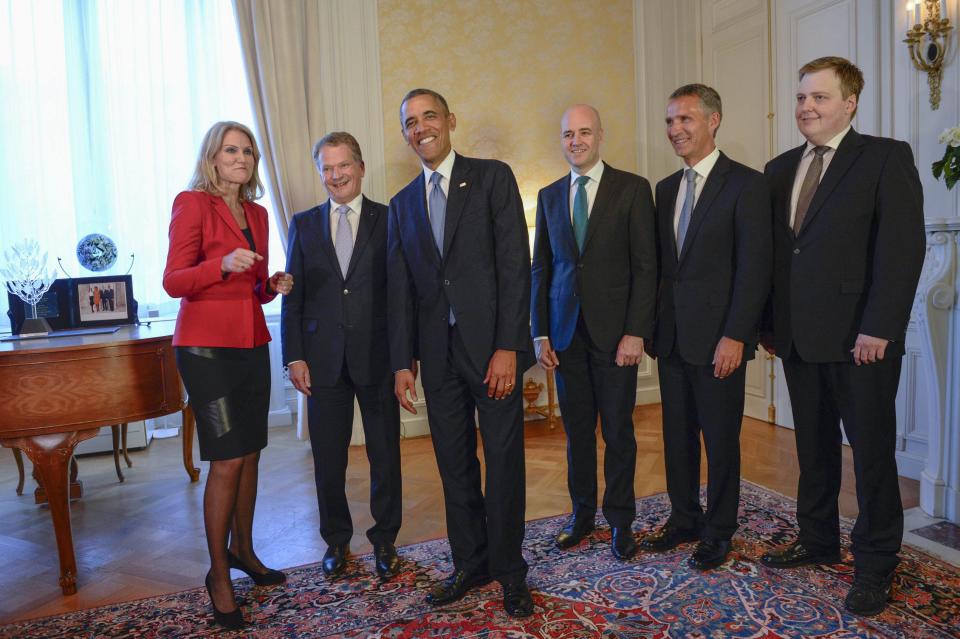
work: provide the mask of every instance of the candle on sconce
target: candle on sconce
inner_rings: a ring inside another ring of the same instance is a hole
[[[914,5],[915,20],[915,24],[922,24],[922,9],[921,0],[915,0]]]

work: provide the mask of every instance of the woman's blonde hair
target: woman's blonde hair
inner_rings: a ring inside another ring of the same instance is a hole
[[[214,166],[213,161],[222,146],[225,135],[233,129],[246,135],[251,143],[254,159],[254,165],[252,174],[249,180],[239,188],[239,198],[244,201],[253,201],[263,196],[264,188],[259,178],[258,169],[261,155],[255,138],[251,130],[245,125],[232,121],[222,121],[216,123],[208,130],[203,139],[194,174],[189,183],[188,190],[202,191],[215,195],[223,195],[219,177]]]

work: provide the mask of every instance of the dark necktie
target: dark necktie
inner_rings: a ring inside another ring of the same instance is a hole
[[[574,199],[573,216],[573,227],[578,248],[582,251],[586,235],[588,223],[588,200],[585,185],[590,179],[586,176],[579,176],[576,180],[577,184],[577,188]]]
[[[686,182],[686,189],[684,201],[682,206],[678,223],[676,242],[678,258],[682,252],[683,245],[690,221],[695,203],[696,173],[692,168],[686,168],[684,175]]]
[[[799,235],[807,212],[819,184],[823,166],[823,156],[831,148],[827,146],[818,146],[813,149],[814,155],[808,168],[803,180],[797,202],[794,219],[793,230],[795,235]]]
[[[340,266],[342,275],[346,277],[354,243],[351,226],[348,219],[348,215],[351,209],[346,205],[341,205],[336,210],[340,217],[338,221],[337,231],[335,241],[335,249]]]

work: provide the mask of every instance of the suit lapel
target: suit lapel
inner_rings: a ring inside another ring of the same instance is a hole
[[[376,221],[377,212],[364,195],[362,200],[361,209],[359,213],[359,222],[357,234],[347,272],[344,279],[347,279],[354,269],[357,262],[368,242],[371,233],[375,225]]]
[[[243,241],[246,248],[246,239],[241,230],[237,222],[225,201],[219,196],[210,195],[214,210],[237,237]],[[250,223],[248,219],[248,225]]]
[[[343,275],[340,271],[339,261],[336,254],[335,248],[331,234],[330,221],[331,208],[329,199],[317,208],[317,221],[321,238],[320,244],[330,263],[332,268],[343,277]]]
[[[585,252],[602,221],[601,221],[611,207],[611,203],[619,191],[618,185],[619,177],[611,167],[604,162],[604,170],[601,176],[593,206],[590,212],[583,249],[581,253]],[[567,199],[569,203],[569,194]]]
[[[729,159],[721,152],[713,168],[708,175],[700,196],[695,202],[679,259],[681,263],[689,252],[697,233],[709,211],[712,202],[721,191],[726,180],[726,175],[730,169]]]
[[[419,176],[415,182],[412,194],[414,201],[414,206],[409,207],[413,214],[411,221],[416,235],[422,237],[426,243],[433,247],[431,254],[439,265],[441,259],[439,250],[436,246],[430,223],[427,201],[427,189],[425,176],[421,168]]]
[[[774,211],[776,221],[781,224],[792,234],[792,229],[790,221],[792,194],[798,168],[807,144],[806,143],[790,151],[784,161],[787,168],[782,174],[782,182],[778,187],[783,190],[780,194],[781,198],[781,204],[779,210]]]
[[[805,216],[800,231],[800,235],[808,227],[827,199],[856,159],[858,158],[862,150],[863,142],[861,137],[852,127],[838,147],[819,184]]]
[[[551,234],[556,237],[566,248],[570,255],[578,255],[579,251],[573,229],[570,207],[570,191],[572,184],[569,174],[567,178],[560,181],[555,189],[551,192],[550,197],[555,198],[555,204],[546,203],[546,213],[551,219],[550,224],[553,228]]]
[[[674,221],[676,202],[683,174],[682,170],[668,177],[664,183],[663,189],[666,193],[662,206],[658,207],[661,217],[659,221],[662,231],[666,237],[665,238],[674,249],[672,255],[675,261],[679,260],[678,252],[676,242],[676,233],[674,229]]]
[[[456,155],[451,173],[450,182],[448,188],[444,228],[443,248],[442,257],[448,255],[449,251],[462,211],[471,187],[471,168],[469,162],[461,156]]]

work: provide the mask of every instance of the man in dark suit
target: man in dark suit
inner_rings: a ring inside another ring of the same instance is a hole
[[[746,361],[755,355],[759,322],[770,287],[772,260],[769,194],[762,174],[730,159],[716,147],[715,137],[722,118],[721,98],[714,89],[698,83],[681,87],[671,94],[666,113],[667,137],[686,167],[663,180],[656,186],[660,266],[658,316],[653,348],[657,356],[663,411],[663,429],[667,483],[672,512],[663,526],[642,541],[641,546],[650,550],[665,551],[683,542],[699,539],[699,544],[687,562],[701,571],[717,567],[726,560],[737,524],[740,472],[739,434],[743,417]],[[704,513],[699,500],[701,432],[707,455],[707,505]]]
[[[652,337],[656,283],[656,253],[653,197],[646,179],[611,167],[599,158],[603,132],[598,111],[592,106],[580,104],[569,107],[561,120],[561,143],[571,172],[539,192],[532,271],[532,329],[538,361],[545,370],[556,370],[559,401],[567,438],[568,484],[574,514],[554,539],[561,549],[575,545],[593,530],[597,503],[597,466],[596,427],[598,415],[605,444],[603,514],[611,528],[612,552],[621,561],[633,556],[637,548],[631,528],[635,515],[634,479],[636,451],[632,414],[636,396],[637,365],[642,357],[644,340]]]
[[[471,587],[497,579],[503,586],[503,605],[511,616],[526,616],[532,613],[532,599],[526,584],[527,565],[520,552],[524,531],[525,490],[522,395],[513,391],[532,359],[529,331],[529,249],[521,199],[512,171],[504,162],[469,158],[453,153],[449,136],[457,124],[443,97],[428,89],[414,89],[401,102],[401,122],[404,138],[420,159],[424,170],[390,201],[388,232],[390,343],[396,395],[404,409],[414,413],[416,358],[421,362],[429,423],[444,492],[448,534],[455,572],[433,588],[426,599],[437,606],[461,599]],[[486,493],[481,493],[480,466],[476,452],[475,410],[479,416],[486,469]]]
[[[856,577],[844,603],[849,611],[869,616],[883,610],[889,597],[904,528],[895,455],[896,423],[895,407],[906,329],[925,254],[922,190],[910,147],[904,142],[858,134],[851,126],[863,85],[862,71],[842,57],[816,59],[801,68],[795,116],[806,143],[773,159],[766,167],[773,203],[775,266],[772,299],[772,336],[764,336],[765,347],[781,357],[792,404],[800,472],[797,507],[799,537],[795,543],[762,556],[763,563],[778,568],[841,560],[837,500],[841,482],[841,420],[853,453],[859,514],[851,535]]]
[[[289,232],[287,269],[299,284],[282,302],[282,353],[293,385],[307,397],[308,423],[314,460],[321,535],[328,546],[322,561],[323,572],[331,578],[343,573],[353,529],[345,491],[345,475],[354,415],[354,397],[360,405],[371,477],[370,505],[375,524],[366,533],[374,548],[376,574],[386,580],[398,573],[400,564],[394,545],[401,522],[400,422],[398,405],[393,395],[393,376],[384,354],[388,351],[386,307],[387,283],[386,260],[387,208],[362,196],[361,188],[364,166],[359,145],[350,133],[334,132],[317,141],[312,153],[330,200],[293,217]]]

